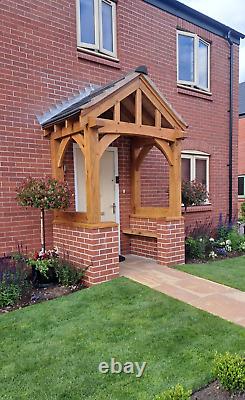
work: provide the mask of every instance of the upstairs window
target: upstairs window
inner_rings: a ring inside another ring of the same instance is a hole
[[[78,47],[80,47],[88,49],[114,57],[116,57],[116,5],[114,1],[106,0],[77,0],[77,31]]]
[[[177,31],[177,77],[178,83],[207,91],[211,90],[210,89],[210,44],[206,42],[195,34],[185,32]]]
[[[238,194],[239,198],[245,198],[245,175],[241,176],[239,176],[238,179]]]

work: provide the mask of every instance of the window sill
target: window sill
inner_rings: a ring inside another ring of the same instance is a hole
[[[96,53],[92,51],[85,49],[81,48],[77,48],[77,54],[78,58],[82,59],[96,63],[106,65],[117,69],[121,69],[121,66],[119,60],[116,58],[111,57],[100,53]]]
[[[190,213],[203,212],[210,212],[214,209],[213,208],[211,204],[208,204],[204,205],[188,207],[186,213]],[[182,209],[182,213],[185,214],[185,210],[183,206]]]
[[[213,101],[212,93],[210,92],[206,92],[202,90],[186,86],[181,84],[177,84],[177,92],[181,94],[187,95],[195,97],[202,98],[209,101]]]

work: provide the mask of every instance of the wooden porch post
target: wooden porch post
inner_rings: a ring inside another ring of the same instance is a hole
[[[173,157],[172,159],[174,164],[169,166],[169,217],[179,218],[182,216],[181,209],[181,202],[182,204],[181,197],[181,144],[180,140],[176,140],[171,146]]]
[[[132,211],[134,214],[139,207],[140,209],[141,203],[141,186],[140,171],[138,167],[137,169],[137,158],[139,151],[139,150],[132,139],[131,144],[131,195],[131,201]]]
[[[58,165],[58,153],[60,144],[59,140],[53,138],[51,134],[51,141],[50,139],[51,149],[51,156],[52,174],[53,178],[63,181],[64,181],[64,177],[63,164],[60,168]]]
[[[86,189],[87,211],[87,221],[92,224],[99,223],[101,219],[100,214],[100,163],[98,151],[98,130],[95,128],[87,128],[87,126],[84,130],[84,146],[85,160],[86,182]]]

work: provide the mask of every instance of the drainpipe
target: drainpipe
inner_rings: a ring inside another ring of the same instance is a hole
[[[233,108],[234,110],[233,103],[233,92],[234,70],[233,66],[234,58],[234,44],[231,37],[232,31],[230,30],[227,35],[227,40],[230,46],[230,79],[229,100],[230,104],[229,115],[229,165],[228,163],[229,169],[229,223],[231,223],[233,218]]]

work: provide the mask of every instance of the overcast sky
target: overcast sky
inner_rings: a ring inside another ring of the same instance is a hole
[[[223,23],[228,26],[241,32],[245,34],[245,0],[179,0],[183,3]],[[241,40],[240,53],[240,82],[245,81],[245,39]]]

